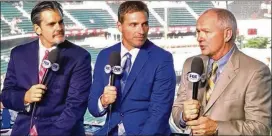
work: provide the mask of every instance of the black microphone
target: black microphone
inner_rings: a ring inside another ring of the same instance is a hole
[[[110,68],[111,66],[110,79],[110,85],[113,86],[114,86],[116,75],[120,75],[122,73],[122,69],[120,65],[121,61],[121,57],[119,52],[112,52],[110,55],[109,62]]]
[[[48,53],[48,59],[44,60],[43,61],[41,64],[43,67],[47,69],[43,76],[42,81],[41,79],[41,84],[43,84],[47,86],[47,85],[49,82],[51,78],[49,76],[50,74],[49,73],[51,70],[56,71],[55,68],[53,68],[56,64],[59,65],[56,62],[58,58],[59,54],[59,50],[58,47],[52,50]],[[37,102],[35,102],[33,107],[32,112],[30,126],[30,131],[32,126],[34,113],[36,110],[36,106]],[[59,69],[59,66],[58,67]]]
[[[42,79],[41,84],[43,84],[47,86],[50,80],[49,76],[49,72],[50,72],[52,68],[52,71],[57,71],[59,69],[59,65],[56,62],[58,58],[59,54],[59,50],[60,49],[56,48],[52,50],[51,50],[48,55],[48,60],[44,60],[42,63],[43,67],[47,69]]]
[[[193,90],[192,99],[197,100],[198,90],[199,81],[201,80],[201,76],[202,76],[204,69],[203,71],[204,67],[203,60],[199,57],[194,57],[192,61],[191,68],[191,73],[190,71],[187,75],[189,81],[193,83]]]
[[[121,74],[122,73],[122,69],[120,65],[121,61],[121,57],[119,52],[114,51],[114,52],[111,53],[109,59],[109,64],[105,66],[106,67],[104,69],[105,73],[110,74],[110,78],[109,82],[110,86],[114,86],[115,84],[115,82],[116,76]],[[112,104],[110,104],[109,107],[110,111],[112,107]]]

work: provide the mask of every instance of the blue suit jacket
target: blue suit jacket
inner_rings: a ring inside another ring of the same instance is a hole
[[[36,126],[39,135],[84,135],[83,118],[85,112],[86,112],[89,89],[91,85],[91,56],[86,50],[67,41],[59,45],[60,51],[60,55],[57,62],[60,64],[60,69],[56,72],[52,72],[50,73],[52,77],[47,87],[48,88],[41,101],[37,103],[36,111],[34,115],[33,121]],[[2,95],[2,101],[5,107],[13,110],[20,111],[13,127],[12,135],[20,135],[24,136],[29,133],[31,116],[31,112],[26,112],[24,104],[24,96],[27,90],[33,85],[38,84],[38,48],[39,50],[38,40],[33,41],[33,42],[23,45],[18,46],[12,49],[5,80]]]
[[[118,76],[115,85],[117,88],[117,92],[118,96],[116,101],[113,105],[109,124],[108,125],[109,118],[108,114],[105,124],[97,133],[97,135],[106,135],[109,127],[110,133],[116,134],[116,126],[122,121],[124,125],[127,135],[154,135],[161,134],[166,135],[171,133],[169,124],[168,123],[173,102],[176,82],[172,55],[168,52],[158,47],[148,40],[147,40],[140,50],[138,54],[131,70],[122,95],[120,88],[120,82],[121,76]],[[104,72],[105,65],[109,64],[109,57],[112,51],[116,51],[120,52],[121,48],[121,44],[119,43],[99,52],[94,71],[94,79],[89,98],[88,108],[91,114],[96,117],[103,116],[98,110],[98,98],[102,95],[104,87],[108,85],[109,79],[109,75]]]

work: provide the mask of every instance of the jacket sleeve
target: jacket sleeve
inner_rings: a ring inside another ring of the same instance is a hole
[[[23,111],[27,112],[25,109],[24,101],[24,97],[27,90],[18,86],[16,75],[15,64],[14,56],[15,58],[16,52],[13,50],[11,51],[10,60],[8,64],[6,75],[4,82],[4,86],[2,91],[1,98],[3,104],[5,108],[11,109],[17,111]]]
[[[172,109],[172,114],[173,120],[176,126],[182,130],[184,130],[184,127],[180,124],[181,122],[180,121],[183,108],[183,102],[186,101],[187,98],[186,97],[187,93],[186,95],[186,81],[185,83],[186,79],[185,77],[186,71],[186,66],[189,65],[188,60],[189,59],[187,59],[184,64],[183,67],[180,83],[179,88],[177,92],[177,96],[174,102]]]
[[[100,117],[106,114],[107,112],[107,108],[104,112],[100,112],[98,106],[98,100],[102,94],[105,86],[104,85],[103,77],[104,69],[103,65],[101,64],[104,62],[106,62],[106,60],[103,60],[102,53],[103,55],[103,49],[99,54],[97,58],[96,64],[95,64],[93,80],[93,84],[90,90],[90,93],[88,103],[88,109],[91,114],[95,117]]]

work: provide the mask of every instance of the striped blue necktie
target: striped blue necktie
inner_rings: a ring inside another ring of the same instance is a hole
[[[132,65],[131,59],[132,55],[130,53],[126,53],[124,56],[126,57],[126,60],[123,67],[123,73],[121,81],[121,91],[123,95],[124,91],[123,93],[124,89],[129,73],[131,68],[131,63]],[[125,128],[124,127],[124,123],[123,125],[122,120],[118,125],[118,135],[123,136],[127,135],[126,134]]]
[[[132,55],[130,53],[126,53],[124,56],[126,57],[126,59],[125,63],[123,67],[123,75],[121,81],[122,93],[124,88],[124,87],[126,83],[130,70],[131,66],[131,62],[132,64],[131,59]]]

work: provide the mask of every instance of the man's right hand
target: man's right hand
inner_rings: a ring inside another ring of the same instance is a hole
[[[104,89],[104,91],[101,97],[100,98],[101,103],[103,107],[109,107],[107,106],[115,102],[117,97],[117,90],[115,86],[106,86]]]
[[[190,99],[192,100],[188,100],[184,102],[183,108],[182,117],[185,122],[190,121],[196,119],[197,119],[198,115],[200,111],[200,102],[196,100]]]
[[[25,104],[30,103],[37,102],[41,101],[42,95],[44,94],[46,89],[47,89],[45,85],[41,84],[35,84],[37,85],[33,85],[25,94],[24,99]]]

